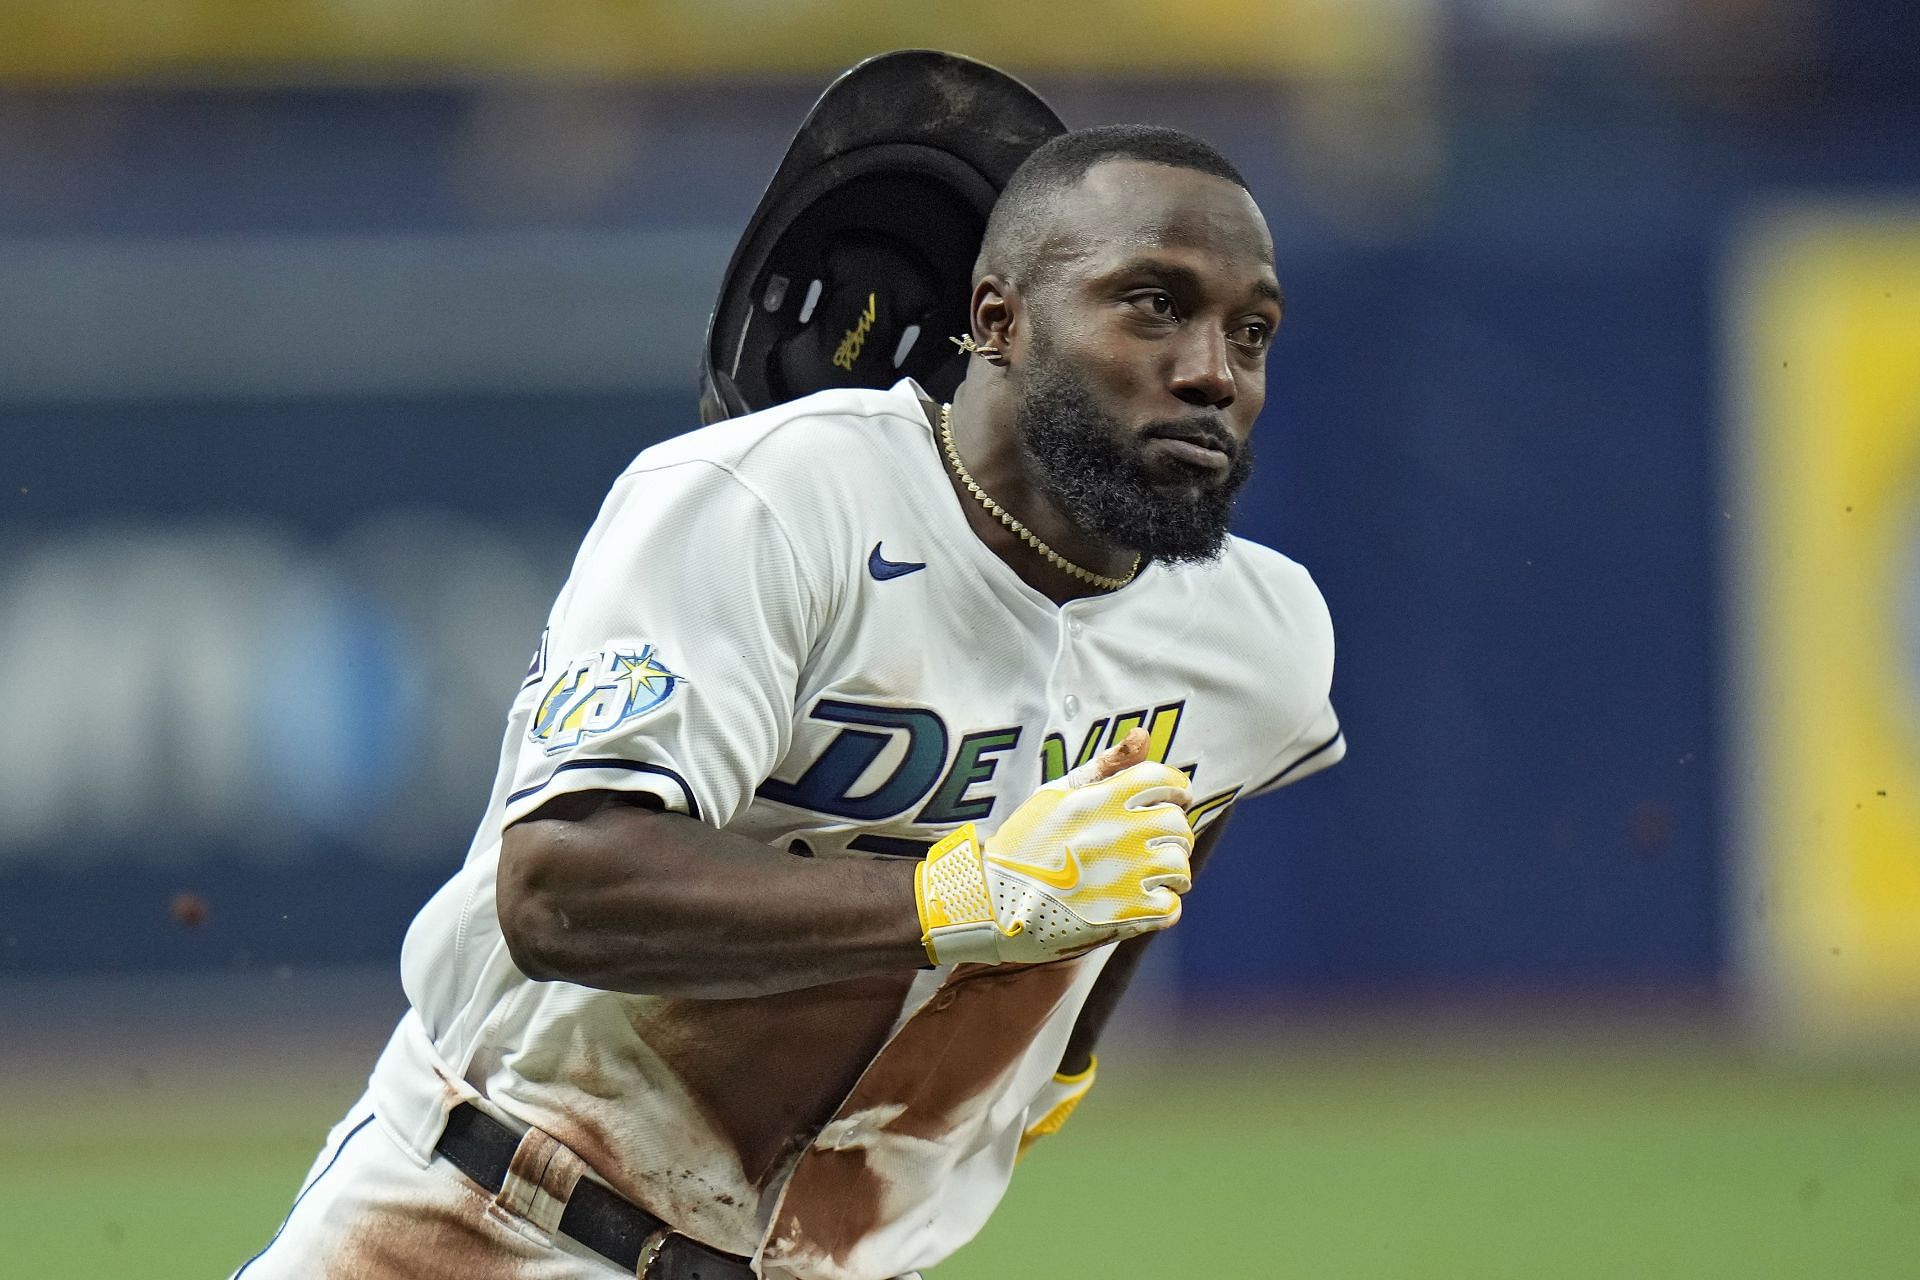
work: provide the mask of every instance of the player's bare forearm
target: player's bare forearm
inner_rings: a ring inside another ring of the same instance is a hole
[[[1061,1059],[1059,1070],[1062,1075],[1082,1074],[1090,1064],[1099,1039],[1114,1011],[1118,1006],[1147,950],[1160,935],[1154,932],[1118,944],[1088,995]],[[1196,840],[1191,860],[1192,871],[1196,876],[1218,842],[1231,810],[1221,813]]]
[[[627,992],[709,998],[762,995],[872,974],[909,970],[926,964],[913,887],[914,862],[905,860],[803,859],[680,815],[643,808],[604,793],[582,793],[556,801],[504,833],[497,889],[500,924],[517,965],[529,976]]]

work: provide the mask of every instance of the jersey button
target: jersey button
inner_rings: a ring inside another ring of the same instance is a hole
[[[1080,703],[1076,696],[1069,694],[1063,699],[1063,713],[1070,719],[1078,716],[1080,709]]]
[[[1076,639],[1082,637],[1085,631],[1085,625],[1079,618],[1075,617],[1070,619],[1068,623],[1068,629],[1070,636]]]
[[[951,1006],[956,998],[956,994],[950,990],[942,992],[933,999],[931,1006],[934,1011],[943,1011]]]

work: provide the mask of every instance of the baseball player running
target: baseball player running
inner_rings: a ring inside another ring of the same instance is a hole
[[[1329,699],[1333,639],[1323,600],[1298,564],[1227,533],[1232,498],[1246,476],[1281,299],[1267,226],[1233,166],[1206,143],[1169,129],[1113,127],[1056,135],[1017,165],[981,236],[969,293],[924,304],[965,308],[951,403],[912,377],[869,388],[854,380],[911,368],[899,298],[848,265],[776,290],[764,260],[740,264],[750,308],[785,318],[763,365],[716,364],[709,386],[756,409],[645,450],[618,479],[582,545],[510,714],[492,798],[465,862],[411,925],[401,961],[410,1008],[375,1067],[368,1091],[329,1136],[282,1228],[239,1276],[706,1280],[891,1280],[939,1263],[974,1236],[1002,1197],[1024,1143],[1056,1128],[1093,1081],[1093,1045],[1145,941],[1171,924],[1232,803],[1332,764],[1345,750]],[[753,380],[792,376],[804,341],[850,384],[761,408]]]

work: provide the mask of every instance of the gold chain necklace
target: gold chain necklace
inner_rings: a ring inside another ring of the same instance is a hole
[[[1097,574],[1070,561],[1053,550],[986,493],[972,477],[958,454],[951,431],[951,404],[943,404],[939,424],[942,445],[949,464],[966,489],[986,510],[1019,538],[1059,570],[1104,591],[1113,591],[1131,582],[1139,570],[1141,558],[1137,553],[1128,572],[1123,577],[1110,577]]]

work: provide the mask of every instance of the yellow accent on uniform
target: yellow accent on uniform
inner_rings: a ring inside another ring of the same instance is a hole
[[[1187,810],[1189,824],[1197,833],[1236,799],[1242,789],[1239,785],[1199,800]]]
[[[1148,759],[1167,762],[1174,738],[1177,733],[1184,708],[1184,702],[1154,709],[1147,726],[1149,732]],[[1125,736],[1116,733],[1115,742]]]
[[[621,654],[617,661],[624,671],[633,673],[636,680],[652,695],[660,692],[658,685],[677,678],[676,674],[658,663],[649,651],[638,658]]]
[[[1094,721],[1083,737],[1081,745],[1071,765],[1066,762],[1066,745],[1064,736],[1058,732],[1047,734],[1043,742],[1042,768],[1045,781],[1051,782],[1063,777],[1073,769],[1091,762],[1106,737],[1109,721],[1105,716]]]

